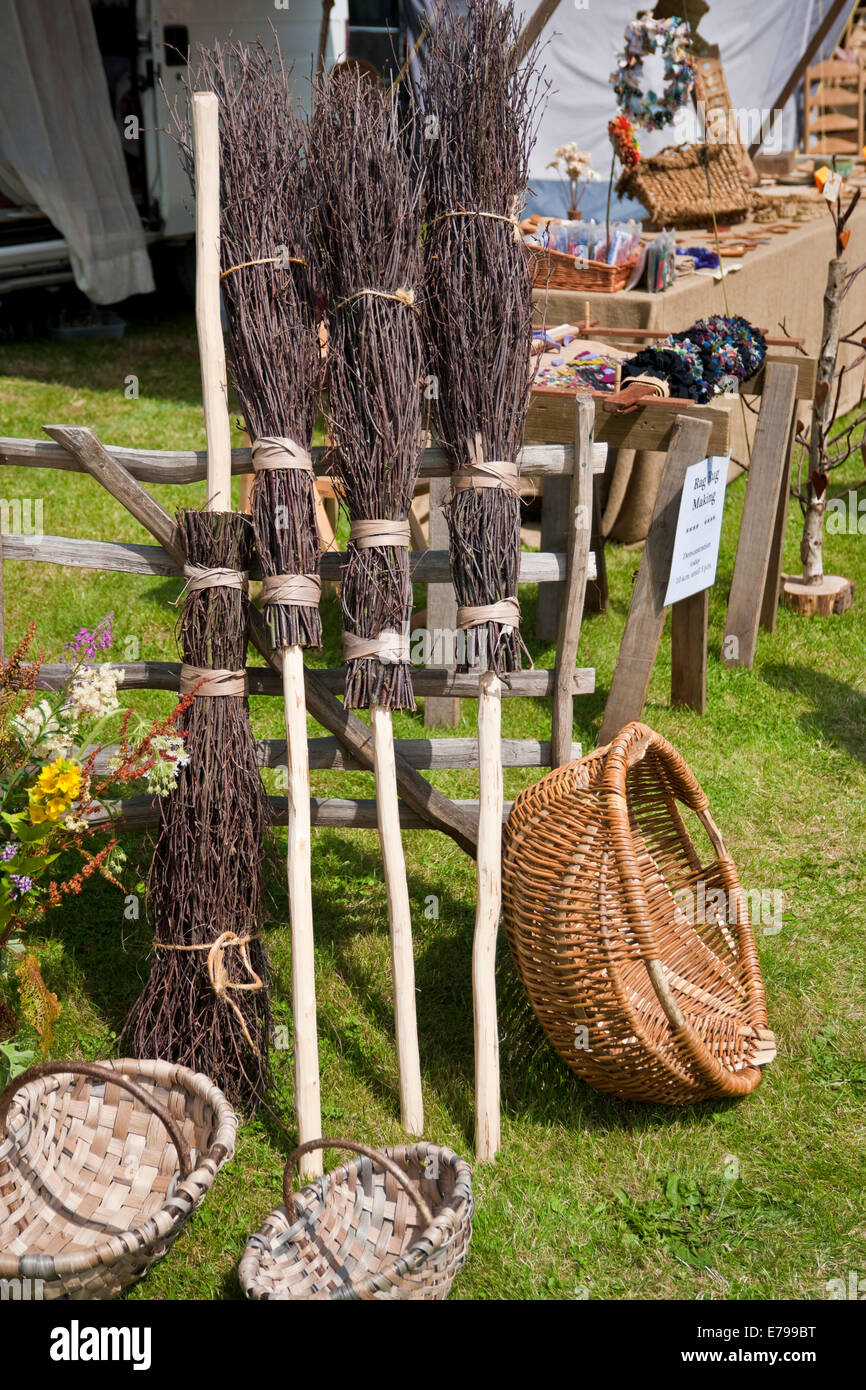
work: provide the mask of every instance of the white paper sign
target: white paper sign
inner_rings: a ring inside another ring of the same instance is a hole
[[[723,456],[713,456],[687,468],[681,496],[670,576],[664,602],[665,606],[711,587],[716,574],[729,460]]]

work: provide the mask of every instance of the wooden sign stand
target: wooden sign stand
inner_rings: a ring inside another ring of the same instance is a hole
[[[666,610],[664,603],[672,561],[681,494],[687,469],[708,455],[711,427],[709,420],[685,414],[677,419],[660,484],[599,734],[599,747],[609,742],[624,726],[641,718],[665,622]],[[683,610],[675,618],[677,653],[672,672],[672,699],[703,711],[705,707],[707,593],[675,603],[674,610]]]

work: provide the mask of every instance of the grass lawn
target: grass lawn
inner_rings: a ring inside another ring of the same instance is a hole
[[[670,638],[667,629],[644,718],[674,743],[702,781],[746,888],[784,892],[784,928],[757,938],[779,1057],[751,1098],[677,1110],[621,1102],[589,1090],[551,1052],[532,1017],[502,942],[500,970],[504,1146],[497,1162],[475,1171],[477,1215],[470,1258],[451,1295],[459,1299],[824,1299],[829,1280],[865,1271],[863,879],[866,843],[866,536],[828,535],[825,568],[854,578],[860,597],[841,618],[807,621],[781,610],[777,633],[761,636],[754,671],[727,671],[718,660],[744,490],[742,479],[729,488],[718,582],[711,595],[708,712],[705,718],[669,708]],[[380,1145],[400,1142],[386,900],[377,837],[374,833],[317,831],[312,842],[324,1128]],[[0,348],[0,431],[39,439],[42,423],[88,423],[109,444],[203,448],[197,354],[191,317],[134,323],[121,343],[71,345],[41,342]],[[473,1042],[470,970],[475,866],[445,837],[424,831],[404,835],[412,901],[427,1137],[472,1155]],[[46,918],[42,956],[47,981],[64,1003],[52,1056],[106,1057],[148,970],[151,930],[144,919],[126,920],[121,893],[101,881]],[[7,562],[4,567],[7,650],[35,617],[45,660],[60,660],[71,633],[114,609],[118,659],[176,659],[174,601],[181,582]],[[246,1237],[277,1202],[287,1140],[265,1110],[240,1130],[237,1155],[168,1257],[130,1295],[134,1300],[240,1297],[235,1270]],[[142,529],[89,478],[52,471],[4,470],[2,496],[42,498],[45,533],[147,541]],[[576,701],[575,738],[594,746],[640,555],[614,546],[610,548],[611,612],[585,622],[578,662],[597,670],[597,693]],[[280,831],[275,835],[268,942],[275,1023],[290,1026],[290,949]],[[503,736],[549,738],[550,701],[505,700]],[[273,1112],[293,1131],[291,1053],[274,1052]],[[315,795],[374,795],[370,774],[313,773]],[[250,700],[257,737],[282,735],[280,702]],[[535,591],[521,592],[525,631],[537,665],[553,665],[553,648],[533,642]],[[325,610],[326,649],[311,660],[326,666],[339,664],[338,615],[332,599]],[[203,486],[153,489],[166,506],[202,502]],[[474,773],[435,775],[448,794],[474,795]],[[785,567],[798,568],[799,508],[789,519]],[[141,692],[130,698],[146,714],[169,709],[171,696]],[[397,736],[426,736],[420,714],[395,717]],[[130,860],[145,870],[151,847],[145,838],[127,837]],[[509,770],[505,790],[512,797],[534,774]],[[461,732],[472,733],[475,703],[464,701]],[[138,399],[123,394],[128,376],[138,377]]]

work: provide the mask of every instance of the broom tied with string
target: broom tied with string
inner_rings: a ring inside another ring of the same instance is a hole
[[[217,93],[220,111],[221,186],[220,211],[222,287],[227,316],[229,369],[251,440],[254,475],[251,508],[256,547],[263,571],[262,600],[274,651],[279,651],[283,682],[288,778],[287,876],[292,940],[292,987],[296,1116],[301,1144],[322,1133],[317,1032],[311,869],[310,800],[303,648],[321,646],[319,547],[311,450],[317,415],[321,369],[313,251],[310,241],[311,188],[306,159],[307,124],[298,113],[279,48],[231,43],[201,50],[197,84]],[[304,1155],[303,1177],[321,1173],[321,1152]]]
[[[347,668],[345,702],[349,708],[370,708],[375,760],[377,812],[389,909],[402,1124],[409,1132],[420,1133],[423,1117],[417,1031],[410,908],[399,824],[391,710],[415,709],[409,666],[408,636],[412,604],[408,518],[421,458],[420,384],[424,366],[420,320],[414,296],[420,273],[421,189],[413,150],[415,114],[402,115],[397,99],[346,70],[317,80],[310,167],[317,183],[314,228],[328,308],[328,377],[333,473],[352,523],[342,584],[343,645]]]
[[[248,574],[254,542],[249,518],[230,511],[230,438],[219,300],[219,152],[216,97],[210,93],[195,93],[191,105],[195,172],[197,265],[196,307],[207,440],[207,510],[178,513],[178,532],[186,555],[184,605],[180,624],[182,693],[196,696],[184,718],[188,761],[165,805],[148,881],[149,906],[155,921],[155,953],[150,976],[126,1026],[137,1056],[166,1058],[207,1074],[233,1101],[255,1105],[268,1084],[269,1013],[266,959],[259,932],[266,805],[249,718],[245,675],[248,610]]]
[[[512,6],[492,0],[469,0],[466,15],[456,20],[443,6],[433,16],[424,67],[423,105],[436,133],[428,143],[427,222],[424,310],[438,392],[436,419],[440,442],[452,461],[452,496],[447,511],[452,575],[458,602],[458,628],[465,636],[460,668],[479,671],[479,820],[476,927],[473,950],[476,1072],[476,1152],[480,1158],[493,1158],[500,1140],[499,1070],[495,991],[495,953],[501,897],[502,777],[500,679],[521,665],[519,622],[520,505],[517,461],[529,398],[532,309],[530,266],[521,243],[517,215],[524,199],[542,83],[535,66],[535,49],[520,62],[515,49],[520,35]]]

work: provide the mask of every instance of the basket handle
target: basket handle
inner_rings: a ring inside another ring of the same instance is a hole
[[[189,1147],[175,1118],[144,1088],[115,1070],[93,1063],[76,1061],[72,1062],[48,1062],[35,1065],[10,1081],[0,1096],[0,1136],[4,1132],[9,1108],[16,1093],[29,1082],[47,1076],[65,1074],[81,1075],[116,1085],[136,1098],[153,1114],[159,1119],[167,1131],[177,1151],[181,1180],[188,1178],[193,1170]]]
[[[297,1218],[292,1184],[298,1161],[305,1153],[323,1148],[346,1149],[368,1157],[394,1176],[411,1197],[421,1213],[428,1227],[434,1220],[432,1211],[416,1185],[400,1167],[385,1154],[360,1143],[342,1138],[328,1138],[324,1137],[301,1144],[290,1154],[285,1167],[283,1179],[283,1198],[291,1225]]]

